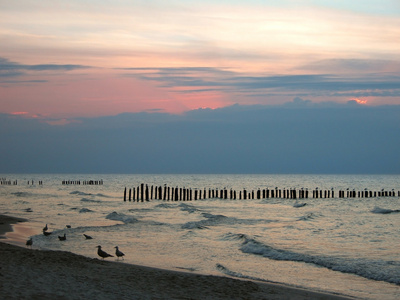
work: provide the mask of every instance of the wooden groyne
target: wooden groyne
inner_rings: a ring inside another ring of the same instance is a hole
[[[149,185],[143,183],[138,186],[133,188],[125,188],[123,197],[124,201],[143,202],[153,200],[176,201],[188,201],[217,198],[222,199],[238,200],[278,198],[291,199],[326,198],[335,198],[335,193],[334,189],[324,190],[316,188],[310,192],[308,189],[293,189],[295,188],[283,189],[277,188],[271,189],[267,188],[265,189],[249,190],[245,189],[237,191],[232,189],[222,188],[221,189],[215,188],[202,188],[170,187],[166,185],[160,186]],[[394,190],[388,191],[383,190],[379,191],[357,191],[348,189],[346,190],[339,190],[337,194],[337,198],[354,198],[391,197],[395,197],[396,193]],[[397,191],[397,197],[400,197],[400,191]]]
[[[0,181],[0,185],[16,185],[18,184],[17,180],[13,180],[13,181],[6,178],[1,178]]]
[[[64,185],[103,185],[103,181],[102,179],[100,180],[62,180],[61,184]],[[0,178],[0,185],[17,185],[19,184],[17,180],[12,180],[5,178]],[[32,180],[28,180],[26,185],[33,185],[37,184],[39,185],[43,185],[43,181],[41,180],[35,180],[37,181]]]
[[[16,180],[10,180],[5,178],[1,178],[0,181],[0,185],[18,185],[18,181]],[[30,181],[28,179],[27,184],[28,185],[34,185],[35,183],[35,181],[34,180]],[[38,182],[37,180],[38,185],[43,185],[43,181],[39,180]]]
[[[64,180],[62,181],[62,185],[103,185],[103,181],[102,179],[100,180],[68,180]]]

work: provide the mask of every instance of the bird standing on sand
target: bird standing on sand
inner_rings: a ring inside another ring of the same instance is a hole
[[[46,225],[43,229],[43,231],[47,231],[48,229],[47,223]]]
[[[104,260],[104,258],[110,257],[114,257],[114,256],[109,254],[102,250],[100,245],[96,247],[98,248],[97,254]]]
[[[65,241],[66,239],[66,235],[64,232],[64,236],[58,236],[59,240],[61,241]]]
[[[124,253],[120,251],[118,246],[117,246],[113,248],[116,248],[116,252],[115,253],[117,257],[118,260],[119,258],[124,256],[125,254]]]
[[[90,236],[85,234],[82,235],[84,235],[86,239],[94,239]]]
[[[26,241],[26,246],[28,247],[32,247],[33,241],[31,237],[30,239]]]

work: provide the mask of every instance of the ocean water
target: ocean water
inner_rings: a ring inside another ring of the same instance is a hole
[[[90,257],[97,258],[97,245],[101,245],[103,250],[114,255],[116,245],[125,253],[124,262],[174,270],[252,279],[353,296],[366,299],[400,299],[400,198],[396,195],[400,188],[400,175],[174,175],[48,174],[2,174],[0,178],[17,181],[17,185],[0,185],[0,213],[27,218],[31,221],[20,226],[28,226],[32,235],[35,248],[69,251]],[[195,189],[223,189],[232,190],[282,189],[335,190],[335,197],[313,199],[311,191],[308,199],[295,199],[279,198],[236,200],[215,198],[192,201],[173,201],[155,200],[140,202],[123,201],[124,188],[135,188],[142,183],[157,186],[183,187]],[[395,197],[339,198],[338,191],[347,190],[396,191]],[[102,185],[83,185],[83,180],[102,180]],[[81,181],[80,185],[62,185],[62,181]],[[51,236],[43,236],[42,229],[47,223]],[[67,241],[59,241],[58,236],[66,233]],[[84,239],[84,233],[94,237],[90,240]]]

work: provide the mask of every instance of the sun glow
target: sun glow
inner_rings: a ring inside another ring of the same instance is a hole
[[[13,112],[9,114],[13,115],[26,115],[29,113],[27,112]]]
[[[356,101],[358,104],[367,104],[367,100],[360,99],[356,98],[354,98],[350,100]]]

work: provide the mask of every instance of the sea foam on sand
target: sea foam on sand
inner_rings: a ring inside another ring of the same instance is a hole
[[[278,284],[236,279],[225,277],[198,274],[152,268],[147,267],[89,258],[68,252],[30,249],[0,242],[0,299],[7,299],[159,299],[355,299],[349,297],[310,291]],[[9,228],[9,224],[14,224],[22,219],[0,215],[0,236],[4,234]],[[8,242],[7,238],[2,240]]]

